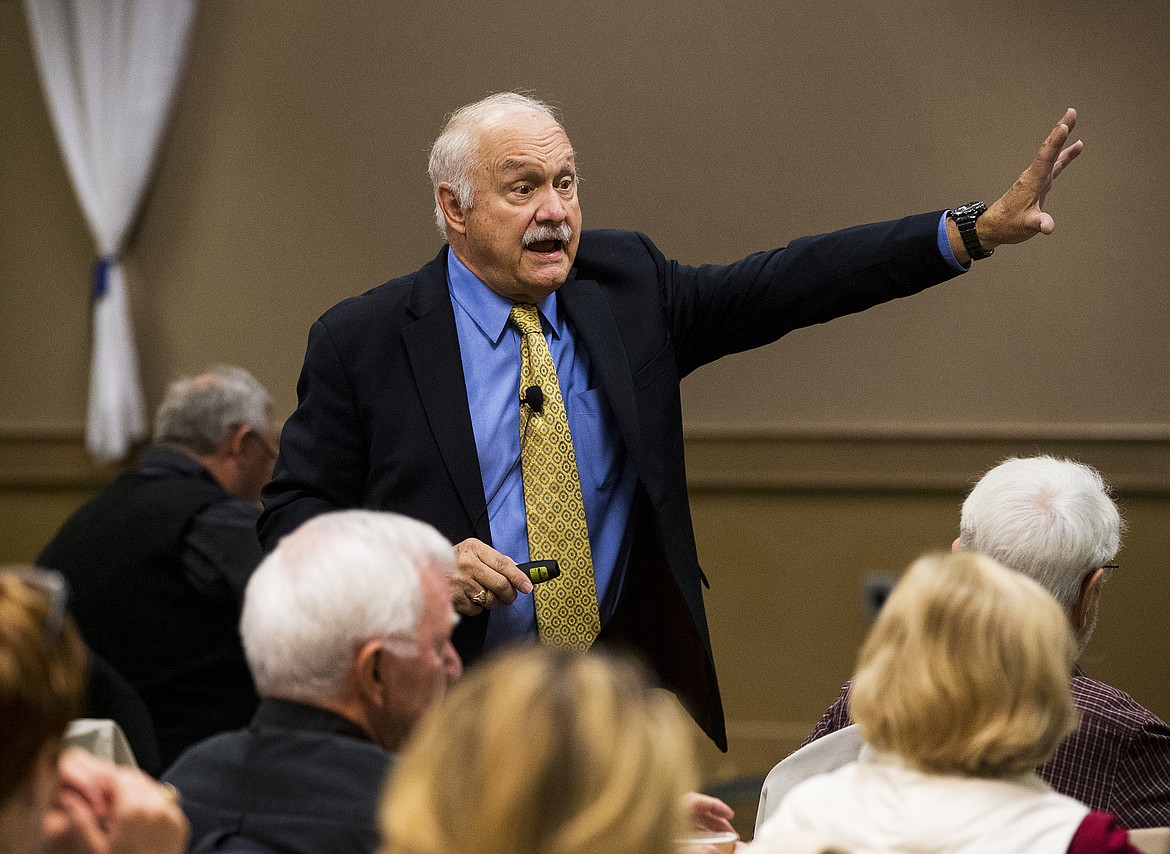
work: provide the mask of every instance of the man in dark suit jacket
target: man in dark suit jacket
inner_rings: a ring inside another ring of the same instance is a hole
[[[1002,243],[1019,242],[1053,225],[1040,206],[1052,180],[1080,151],[1080,142],[1061,150],[1076,116],[1070,110],[1017,184],[988,209],[928,214],[802,240],[727,266],[688,267],[666,259],[648,239],[633,232],[582,232],[573,148],[547,105],[506,92],[461,109],[448,120],[430,155],[438,225],[449,245],[423,269],[334,307],[313,326],[298,389],[300,405],[286,424],[274,479],[266,489],[260,536],[269,544],[315,514],[340,507],[363,506],[390,509],[424,518],[459,545],[451,601],[466,618],[455,636],[459,651],[469,662],[487,648],[538,632],[531,614],[531,583],[515,564],[528,556],[517,460],[521,412],[516,330],[496,327],[501,302],[538,306],[569,416],[580,475],[593,556],[603,642],[631,646],[641,652],[717,745],[725,749],[726,736],[700,585],[706,583],[698,562],[687,496],[681,429],[680,377],[722,356],[771,342],[787,332],[916,292],[952,277]],[[598,402],[580,405],[574,414],[575,392],[597,392]],[[504,446],[495,427],[503,419],[516,442]]]

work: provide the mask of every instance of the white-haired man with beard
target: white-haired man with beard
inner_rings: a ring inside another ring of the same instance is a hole
[[[687,496],[679,382],[690,372],[725,355],[769,343],[788,332],[923,290],[957,275],[996,247],[1052,231],[1052,217],[1041,209],[1053,180],[1082,150],[1079,140],[1065,147],[1077,115],[1070,109],[1042,145],[1032,164],[1000,199],[809,238],[723,266],[692,267],[668,260],[646,236],[630,231],[582,231],[576,152],[550,106],[520,93],[498,93],[451,115],[430,152],[436,219],[447,246],[424,268],[335,306],[313,325],[298,387],[299,407],[287,422],[259,529],[268,545],[318,512],[357,506],[396,510],[426,520],[457,544],[458,568],[451,580],[452,603],[465,618],[454,640],[465,659],[525,638],[584,650],[597,643],[634,647],[721,749],[726,749],[726,734],[701,589],[706,581],[699,564]],[[556,560],[560,576],[534,586],[522,564]]]
[[[1106,483],[1097,471],[1084,464],[1048,456],[1008,459],[985,474],[970,492],[962,507],[957,550],[982,552],[1043,585],[1066,611],[1083,653],[1095,626],[1101,592],[1119,550],[1123,523]],[[1114,813],[1127,829],[1170,825],[1170,727],[1124,692],[1090,677],[1077,665],[1070,681],[1081,724],[1050,760],[1036,770],[1056,790],[1098,810]],[[834,704],[823,716],[806,744],[850,725],[848,683]]]
[[[461,674],[461,662],[449,639],[458,618],[449,601],[447,576],[455,571],[451,544],[430,526],[400,515],[354,510],[319,516],[287,537],[259,566],[248,584],[239,632],[262,701],[249,727],[203,741],[185,752],[163,778],[178,789],[191,826],[191,854],[229,849],[344,854],[372,854],[378,843],[376,812],[381,784],[393,757],[422,715]]]

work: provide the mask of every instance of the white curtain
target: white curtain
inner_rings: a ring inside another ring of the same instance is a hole
[[[197,0],[23,0],[49,109],[73,184],[100,255],[93,275],[93,324],[86,443],[93,457],[105,462],[124,458],[133,443],[146,435],[145,411],[126,293],[125,273],[119,257],[151,176],[154,160],[180,75]]]

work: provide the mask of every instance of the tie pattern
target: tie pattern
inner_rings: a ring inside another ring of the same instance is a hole
[[[520,392],[535,384],[544,391],[543,411],[538,414],[523,406],[520,420],[521,440],[521,463],[530,559],[558,559],[561,569],[560,577],[534,587],[535,609],[542,643],[588,650],[601,628],[590,545],[579,476],[567,415],[551,353],[545,340],[537,307],[527,304],[515,304],[510,317],[521,334]]]

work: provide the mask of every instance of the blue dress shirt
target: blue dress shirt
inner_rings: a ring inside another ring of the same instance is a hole
[[[520,453],[520,335],[509,319],[513,302],[491,290],[449,250],[447,272],[485,498],[490,498],[488,516],[494,548],[519,563],[529,560]],[[593,382],[589,357],[559,309],[555,292],[537,304],[566,407],[581,484],[602,624],[607,623],[625,572],[626,535],[637,481],[608,402]],[[537,633],[533,594],[520,595],[511,606],[499,606],[491,611],[485,643],[485,650]]]
[[[940,253],[949,265],[957,272],[965,272],[970,269],[971,261],[965,265],[961,264],[954,255],[947,232],[946,225],[947,215],[950,211],[945,211],[939,219],[937,238]]]

